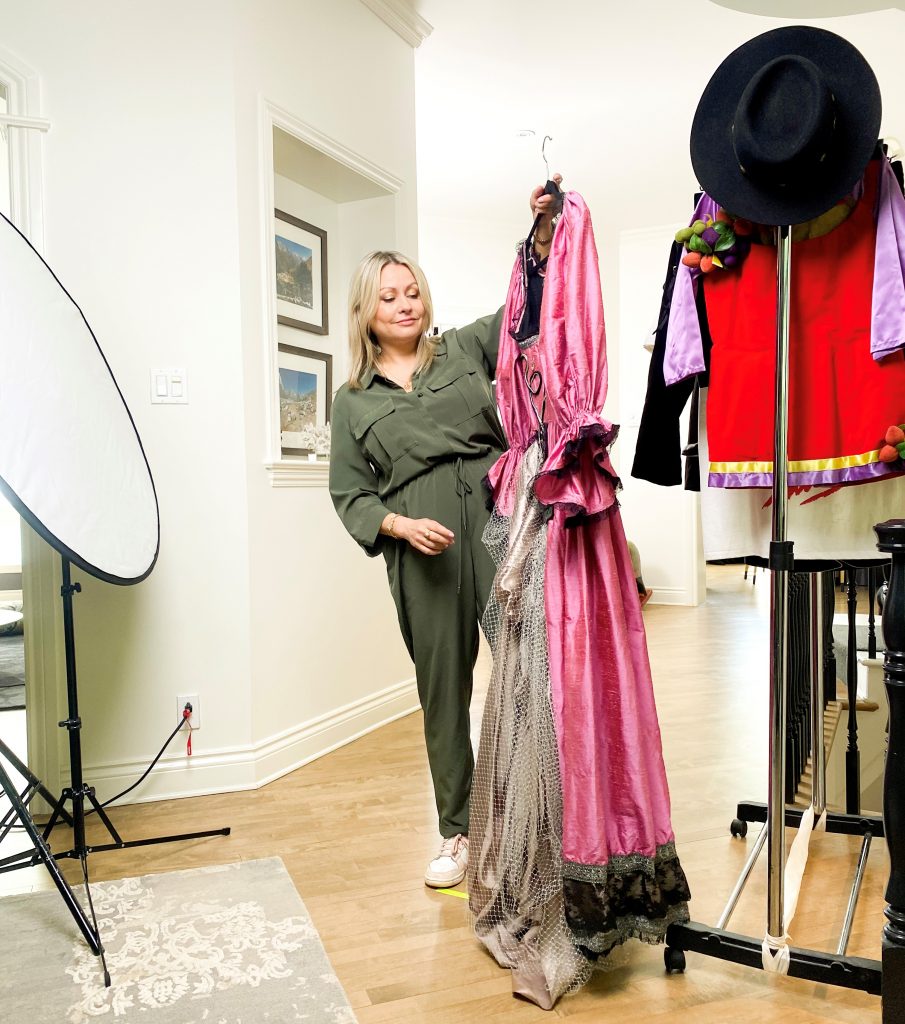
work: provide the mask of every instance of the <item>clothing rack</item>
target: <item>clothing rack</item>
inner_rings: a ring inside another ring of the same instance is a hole
[[[891,863],[881,961],[843,955],[866,854],[863,847],[839,952],[831,953],[788,946],[784,928],[785,830],[825,814],[825,793],[818,764],[823,748],[824,659],[820,644],[824,603],[823,576],[815,570],[811,575],[812,720],[815,757],[815,786],[808,812],[785,808],[789,601],[789,576],[796,568],[792,543],[787,536],[789,345],[791,265],[791,225],[776,227],[777,267],[777,317],[772,517],[769,563],[771,579],[769,741],[769,792],[767,804],[739,803],[737,821],[765,821],[765,826],[716,927],[691,922],[668,927],[664,955],[667,971],[677,973],[685,970],[685,950],[791,976],[882,995],[882,1024],[898,1024],[905,1019],[905,785],[905,605],[905,520],[895,520],[875,526],[880,551],[893,555],[890,589],[882,614],[886,646],[884,679],[889,700],[889,743],[884,783],[884,816],[882,820],[854,813],[826,814],[826,831],[870,837],[886,835]],[[767,900],[767,936],[765,940],[730,932],[725,927],[765,839],[768,849]],[[850,693],[850,715],[854,714],[854,694]]]

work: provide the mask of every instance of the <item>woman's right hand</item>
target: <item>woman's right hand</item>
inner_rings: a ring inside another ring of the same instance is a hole
[[[544,193],[545,185],[538,185],[531,193],[529,200],[532,216],[542,216],[546,223],[557,212],[561,197],[550,195]],[[554,173],[551,179],[558,187],[563,179],[561,174]]]
[[[425,555],[436,555],[441,553],[454,543],[454,534],[443,525],[429,518],[412,519],[398,515],[393,524],[393,533],[398,537],[404,540],[414,549]]]

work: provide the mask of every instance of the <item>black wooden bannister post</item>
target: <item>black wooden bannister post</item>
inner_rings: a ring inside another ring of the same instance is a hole
[[[848,627],[846,679],[848,700],[847,729],[848,740],[845,760],[846,770],[846,813],[850,815],[860,814],[860,757],[858,743],[857,708],[857,634],[856,621],[857,599],[856,569],[847,563],[845,570],[847,591]]]
[[[890,858],[890,876],[885,895],[888,905],[885,912],[888,923],[884,926],[882,944],[882,1024],[901,1024],[905,1019],[905,520],[891,520],[875,526],[879,550],[893,555],[888,596],[884,604],[882,622],[886,650],[884,660],[884,679],[889,705],[889,738],[884,780],[884,814],[885,832]]]
[[[882,569],[873,565],[867,570],[868,578],[868,658],[877,658],[877,648],[875,626],[875,610],[877,593],[882,577]]]

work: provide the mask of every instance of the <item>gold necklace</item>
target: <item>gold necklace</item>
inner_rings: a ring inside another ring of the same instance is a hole
[[[382,374],[384,377],[395,384],[407,393],[411,393],[413,389],[413,385],[411,375],[407,381],[403,382],[392,376],[386,372],[382,362],[378,364]]]

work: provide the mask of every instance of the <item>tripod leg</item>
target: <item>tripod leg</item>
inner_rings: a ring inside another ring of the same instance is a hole
[[[122,839],[106,812],[104,805],[99,802],[92,788],[86,787],[84,793],[85,797],[90,804],[93,812],[97,813],[114,842],[110,843],[97,845],[85,845],[86,853],[102,852],[117,849],[122,849],[207,838],[214,836],[223,836],[230,835],[230,827],[174,835],[154,837],[144,839],[128,841]]]
[[[80,859],[82,868],[84,885],[93,924],[94,933],[99,937],[100,933],[90,887],[88,869],[87,854],[83,852]],[[107,988],[111,987],[111,979],[103,946],[101,945],[98,952],[103,970],[104,983]]]
[[[10,808],[0,820],[0,843],[2,843],[14,826],[16,818],[16,813],[14,809]],[[33,787],[29,786],[20,793],[20,798],[23,804],[27,805],[33,793]]]
[[[64,808],[65,802],[72,797],[72,792],[69,788],[62,792],[60,797],[53,803],[51,814],[43,829],[43,837],[45,841],[49,838],[58,821],[65,813]]]
[[[102,950],[97,930],[91,925],[68,883],[63,876],[50,849],[32,819],[2,763],[0,763],[0,787],[4,790],[34,846],[38,856],[49,872],[53,881],[92,952],[96,955],[100,955]]]
[[[97,799],[94,790],[90,788],[86,788],[85,794],[95,813],[97,813],[118,848],[124,846],[124,842],[107,814],[103,806]]]
[[[0,756],[4,757],[13,767],[29,784],[28,788],[32,791],[26,798],[23,794],[23,800],[27,803],[37,792],[52,808],[56,804],[57,798],[30,769],[4,742],[0,739]],[[70,816],[64,809],[60,809],[60,815],[67,826],[72,827],[73,823]]]

